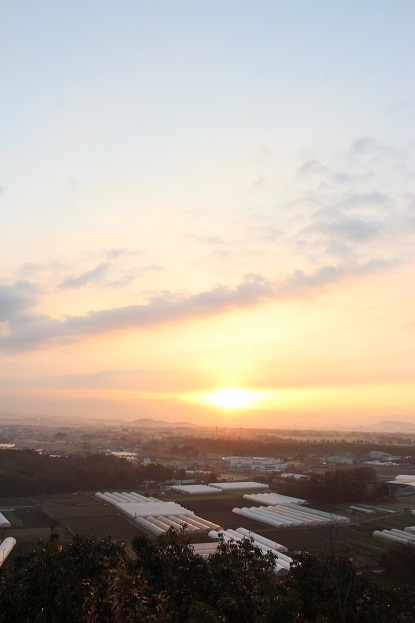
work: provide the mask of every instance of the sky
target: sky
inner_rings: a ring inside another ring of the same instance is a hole
[[[133,420],[141,417],[228,427],[357,427],[392,419],[414,422],[414,165],[415,5],[412,0],[290,0],[151,0],[71,0],[16,0],[2,3],[0,26],[0,256],[0,413],[56,416],[68,423],[75,417]]]

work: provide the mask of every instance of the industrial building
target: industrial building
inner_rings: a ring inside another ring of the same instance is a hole
[[[221,459],[226,462],[230,468],[240,468],[259,471],[278,471],[286,469],[287,464],[278,459],[265,457],[253,457],[231,456],[225,456]]]

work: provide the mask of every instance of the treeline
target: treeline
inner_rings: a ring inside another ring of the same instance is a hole
[[[132,542],[136,559],[131,558],[124,547],[107,539],[100,540],[77,536],[70,545],[62,548],[54,531],[49,542],[42,550],[16,559],[0,572],[0,623],[81,623],[280,623],[409,623],[415,621],[414,592],[410,586],[383,587],[357,574],[349,555],[316,554],[306,553],[296,557],[291,572],[280,581],[273,573],[274,557],[270,554],[264,554],[245,539],[238,543],[220,544],[217,552],[205,560],[194,554],[185,537],[171,532],[155,541],[140,536]]]
[[[288,478],[283,481],[281,479],[274,487],[279,493],[301,498],[314,502],[336,503],[343,502],[355,502],[370,499],[387,497],[389,493],[387,486],[383,483],[376,483],[376,471],[370,467],[359,467],[355,468],[330,470],[323,474],[308,474],[309,478],[299,479]]]
[[[139,488],[149,482],[164,482],[175,478],[185,478],[185,470],[176,471],[160,464],[136,465],[118,457],[96,454],[84,456],[52,457],[31,451],[14,451],[0,450],[0,497],[68,493],[84,490],[133,489]],[[323,474],[309,474],[309,479],[277,481],[269,484],[280,493],[306,499],[312,502],[348,502],[383,497],[388,494],[387,487],[376,482],[376,473],[373,468],[367,466],[338,470],[330,470]],[[369,492],[368,485],[373,486]]]
[[[415,446],[410,444],[402,445],[361,443],[343,440],[303,440],[279,438],[271,441],[263,441],[255,439],[217,438],[182,437],[170,437],[168,441],[159,440],[159,452],[166,443],[175,444],[180,443],[192,447],[202,453],[216,453],[224,455],[251,456],[265,456],[281,458],[295,457],[300,459],[312,455],[319,457],[335,454],[352,454],[358,457],[363,457],[372,451],[379,451],[410,458],[405,460],[415,465]]]
[[[174,470],[159,464],[135,465],[118,457],[99,454],[93,454],[82,457],[75,456],[65,457],[52,457],[31,451],[16,451],[0,450],[0,497],[24,495],[32,495],[75,492],[81,490],[117,489],[124,488],[135,489],[147,481],[153,481],[162,482],[173,478],[176,474]]]

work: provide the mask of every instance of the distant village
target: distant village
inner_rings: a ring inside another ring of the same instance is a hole
[[[96,454],[112,455],[134,464],[148,465],[154,462],[181,472],[180,484],[194,484],[208,480],[214,474],[216,479],[225,481],[246,478],[253,475],[268,482],[271,476],[282,481],[307,479],[309,472],[323,473],[329,469],[360,465],[372,466],[384,475],[394,491],[404,492],[404,487],[394,485],[392,475],[396,472],[414,468],[415,434],[383,432],[306,431],[294,429],[281,431],[207,428],[161,426],[155,421],[146,420],[133,425],[113,426],[66,426],[0,421],[0,450],[32,450],[40,454],[56,457]],[[258,446],[273,449],[272,455],[251,455],[248,450]],[[239,454],[220,453],[220,449],[234,449],[239,447],[244,451]],[[400,448],[414,447],[412,455],[402,454]],[[387,451],[380,449],[370,449],[374,447],[392,446]],[[275,457],[275,448],[281,447],[281,453]]]

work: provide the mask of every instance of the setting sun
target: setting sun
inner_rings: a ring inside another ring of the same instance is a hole
[[[228,387],[208,394],[203,395],[203,402],[215,406],[230,409],[248,408],[254,403],[258,401],[260,394],[257,392]]]

